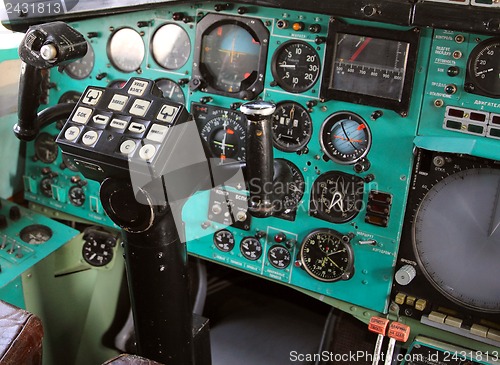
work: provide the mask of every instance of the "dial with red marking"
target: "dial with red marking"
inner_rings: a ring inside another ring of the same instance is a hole
[[[333,114],[326,119],[321,128],[320,137],[321,146],[326,156],[337,163],[344,164],[353,164],[362,159],[367,155],[371,145],[371,132],[366,122],[357,114],[350,112],[339,112]]]

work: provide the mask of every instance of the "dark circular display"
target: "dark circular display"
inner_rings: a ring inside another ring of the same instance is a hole
[[[185,65],[189,58],[191,50],[191,43],[188,35],[183,28],[176,24],[165,24],[156,31],[151,42],[151,52],[156,62],[162,67],[169,70],[176,70]]]
[[[41,192],[44,196],[52,198],[53,195],[52,190],[52,185],[53,181],[52,178],[48,177],[44,177],[40,182],[40,190]]]
[[[281,201],[282,203],[282,207],[277,206],[279,212],[286,215],[296,211],[304,194],[305,186],[305,181],[303,176],[300,170],[296,165],[289,161],[285,160],[286,163],[290,169],[292,176],[292,180],[286,182],[286,192],[284,196]]]
[[[53,233],[51,229],[47,226],[38,224],[33,224],[23,228],[20,232],[19,235],[22,240],[28,244],[37,245],[44,243],[52,237]]]
[[[262,255],[262,245],[258,239],[254,237],[246,237],[241,241],[240,246],[240,251],[243,256],[247,259],[253,261],[259,260]]]
[[[75,206],[82,206],[84,203],[86,198],[85,193],[82,187],[78,186],[74,186],[70,188],[68,193],[69,197],[69,201]]]
[[[331,115],[325,120],[321,128],[320,135],[320,143],[323,150],[327,157],[336,162],[342,164],[353,164],[365,157],[368,153],[371,146],[371,133],[369,128],[365,121],[357,114],[350,112],[339,112]]]
[[[290,92],[297,93],[306,91],[313,87],[319,77],[320,71],[320,59],[315,49],[307,43],[302,41],[290,41],[281,45],[276,51],[273,57],[272,64],[272,72],[276,83],[283,89]]]
[[[300,261],[305,271],[315,279],[326,282],[333,282],[341,279],[346,280],[352,277],[354,261],[353,252],[351,247],[346,238],[339,233],[333,230],[324,228],[316,230],[308,234],[304,239],[301,245],[300,252]]]
[[[155,81],[156,85],[163,93],[163,97],[171,101],[183,104],[185,104],[185,97],[182,89],[179,84],[172,80],[167,78],[162,78]]]
[[[218,231],[214,234],[213,241],[215,245],[220,251],[224,252],[228,252],[232,250],[234,248],[235,244],[235,239],[233,235],[230,231],[224,229]]]
[[[104,242],[100,239],[95,238],[91,235],[89,235],[84,242],[82,249],[82,255],[85,261],[89,264],[93,266],[100,267],[104,266],[108,264],[112,261],[114,255],[113,251],[113,247]]]
[[[419,265],[429,282],[448,299],[462,306],[483,312],[500,313],[500,281],[498,280],[500,255],[500,170],[489,168],[475,168],[463,170],[445,177],[433,186],[424,197],[416,212],[413,224],[413,249]]]
[[[36,137],[35,143],[35,155],[37,159],[45,163],[51,163],[55,161],[58,155],[58,147],[55,141],[55,137],[47,133],[43,132]]]
[[[349,221],[356,217],[363,205],[364,187],[364,181],[359,177],[341,172],[337,171],[329,171],[319,176],[314,183],[311,191],[310,214],[318,218],[334,223],[344,223]]]
[[[312,120],[307,110],[297,103],[289,101],[277,104],[276,110],[273,115],[273,145],[278,149],[287,152],[297,152],[304,148],[310,140],[312,132]]]
[[[201,129],[200,134],[207,146],[212,157],[219,158],[222,164],[228,159],[240,161],[244,160],[245,156],[246,130],[242,116],[234,111],[224,109],[214,110],[211,117]]]
[[[91,44],[87,41],[87,51],[86,55],[82,58],[75,61],[67,65],[64,70],[71,78],[79,80],[83,79],[89,76],[93,70],[95,59],[95,55]]]
[[[471,53],[468,60],[468,77],[479,93],[488,96],[497,98],[500,97],[500,38],[491,38],[482,42],[475,47]]]
[[[108,43],[108,57],[115,68],[123,72],[129,73],[139,69],[144,59],[145,53],[144,46],[144,42],[140,34],[132,28],[121,28],[113,33]]]
[[[279,245],[275,245],[270,248],[268,252],[268,259],[270,264],[274,267],[278,269],[286,269],[289,265],[291,261],[291,255],[288,249],[284,247]]]
[[[69,159],[66,155],[62,154],[62,158],[64,166],[65,167],[69,169],[70,171],[74,171],[75,172],[79,171],[77,166],[73,163],[71,159]]]

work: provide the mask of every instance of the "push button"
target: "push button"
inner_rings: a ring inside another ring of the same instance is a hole
[[[136,146],[136,142],[132,140],[125,140],[120,146],[120,151],[122,154],[129,155],[135,150]]]
[[[176,114],[178,110],[178,107],[176,107],[169,105],[163,105],[158,114],[157,116],[157,120],[169,123],[173,122]]]
[[[78,108],[74,114],[72,120],[73,121],[77,123],[84,124],[86,124],[88,121],[92,112],[92,109],[84,107],[78,107]]]
[[[105,115],[99,114],[95,115],[94,115],[92,119],[94,123],[102,125],[106,125],[108,122],[110,118],[110,117]]]
[[[128,130],[131,132],[139,134],[144,133],[146,129],[146,127],[142,124],[136,122],[132,122],[129,127]]]
[[[109,109],[117,111],[121,111],[124,109],[125,105],[128,100],[129,97],[125,95],[115,94],[111,100],[108,106]]]
[[[79,128],[75,126],[70,126],[65,132],[64,136],[66,140],[73,141],[77,138],[80,132],[80,130]]]
[[[93,131],[88,131],[83,135],[82,139],[82,143],[87,146],[88,146],[94,145],[98,138],[98,136],[97,132]]]
[[[89,89],[85,95],[82,100],[82,103],[89,105],[96,105],[101,97],[104,91],[95,89]]]
[[[156,148],[154,145],[150,144],[145,144],[139,151],[139,157],[143,160],[147,161],[152,159],[154,156],[156,152]]]
[[[129,94],[139,96],[145,95],[144,94],[148,85],[148,82],[139,80],[135,79],[137,80],[133,80],[132,84],[129,89],[128,92]]]
[[[146,113],[151,103],[151,102],[144,100],[140,99],[136,99],[130,109],[130,114],[136,115],[139,116],[144,116]]]
[[[122,120],[116,118],[111,121],[110,126],[113,128],[120,129],[124,130],[129,122]]]
[[[151,128],[146,137],[148,139],[155,142],[162,143],[165,138],[168,132],[169,128],[168,126],[158,124],[154,124]]]

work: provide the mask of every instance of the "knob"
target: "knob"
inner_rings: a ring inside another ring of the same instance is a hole
[[[415,278],[416,274],[416,269],[411,265],[408,264],[403,266],[396,272],[395,277],[396,282],[400,285],[407,285]]]
[[[9,211],[9,216],[11,220],[16,221],[20,219],[21,217],[21,212],[18,206],[12,206]]]
[[[239,211],[238,213],[237,211],[236,217],[237,221],[242,222],[246,221],[248,217],[247,218],[247,214],[243,211]]]
[[[220,205],[216,204],[214,204],[211,209],[213,213],[217,215],[221,213],[222,211],[222,209]]]

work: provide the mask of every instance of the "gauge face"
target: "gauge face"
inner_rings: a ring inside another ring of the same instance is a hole
[[[500,313],[500,265],[500,186],[500,169],[477,168],[462,171],[448,176],[433,186],[425,196],[416,213],[413,224],[413,248],[419,264],[426,277],[432,285],[451,301],[474,310]]]
[[[75,172],[79,171],[77,167],[67,156],[63,154],[62,157],[63,162],[64,166],[70,170]]]
[[[139,69],[143,61],[145,54],[143,38],[134,30],[130,28],[122,28],[113,33],[108,43],[108,56],[114,67],[123,72],[129,73]]]
[[[234,248],[235,244],[235,239],[233,235],[230,231],[226,230],[219,230],[214,234],[213,241],[215,245],[220,251],[224,252],[228,252],[232,250]]]
[[[277,49],[272,61],[272,72],[276,83],[283,89],[290,92],[297,93],[306,91],[313,87],[319,77],[320,71],[320,59],[315,49],[307,43],[300,41],[290,41],[283,44]]]
[[[321,127],[320,136],[320,143],[323,150],[330,159],[341,164],[353,164],[366,156],[371,146],[371,133],[369,128],[365,121],[359,116],[351,112],[339,112],[333,114],[326,119]]]
[[[270,248],[268,252],[268,260],[272,266],[278,269],[286,269],[289,265],[291,261],[291,255],[288,249],[284,247],[279,245],[275,245]]]
[[[249,260],[254,261],[259,260],[262,255],[262,245],[258,239],[254,237],[246,237],[241,241],[240,246],[240,252],[245,258]]]
[[[99,267],[104,266],[108,264],[112,261],[113,257],[113,247],[99,239],[95,239],[95,238],[91,236],[86,238],[83,245],[82,250],[82,255],[85,261],[91,265]]]
[[[290,169],[292,176],[292,180],[287,182],[286,187],[286,192],[281,201],[282,206],[275,205],[278,213],[274,215],[290,220],[295,220],[295,213],[303,197],[305,188],[305,181],[303,176],[300,170],[296,165],[289,161],[285,160],[286,163]],[[281,160],[280,158],[275,160]]]
[[[331,229],[318,229],[308,234],[304,239],[301,245],[300,252],[300,259],[302,266],[310,276],[318,280],[328,282],[333,282],[341,279],[346,280],[352,277],[353,271],[353,251],[347,239],[343,238],[341,234]]]
[[[91,44],[87,41],[87,51],[86,55],[82,58],[75,61],[67,65],[64,70],[70,77],[76,79],[80,80],[88,77],[91,73],[93,69],[94,65],[95,55]]]
[[[310,214],[315,217],[321,219],[334,223],[344,223],[349,221],[356,217],[363,205],[364,187],[364,181],[359,177],[341,172],[337,171],[330,171],[319,176],[314,183],[311,191]]]
[[[68,193],[69,197],[69,201],[75,206],[82,206],[84,203],[86,198],[85,193],[82,187],[78,186],[74,186],[70,188]]]
[[[468,80],[478,89],[477,93],[488,96],[497,98],[500,97],[500,64],[499,60],[500,50],[500,38],[490,38],[476,46],[471,53],[468,60]]]
[[[300,104],[293,102],[282,102],[277,105],[275,113],[273,115],[273,145],[278,149],[287,152],[296,152],[301,150],[306,146],[310,139],[312,134],[312,121],[308,112]]]
[[[163,93],[163,97],[171,101],[183,104],[185,104],[185,97],[183,91],[179,84],[174,81],[166,78],[162,78],[155,81],[157,86]]]
[[[156,31],[152,39],[151,45],[153,57],[158,64],[162,67],[169,70],[176,70],[185,65],[189,58],[191,50],[191,43],[188,35],[183,28],[176,24],[165,24]]]
[[[58,102],[59,104],[66,103],[77,103],[79,100],[81,96],[81,93],[74,91],[67,91],[61,96]]]
[[[193,104],[192,110],[202,139],[210,157],[219,159],[221,164],[234,161],[241,161],[245,159],[246,130],[244,117],[238,112],[228,109],[212,107],[200,104]]]
[[[52,178],[48,177],[44,177],[40,182],[40,190],[44,196],[52,198],[53,195],[52,190]]]
[[[38,135],[35,141],[35,156],[41,161],[45,163],[51,163],[55,161],[57,157],[58,153],[58,147],[55,141],[55,137],[47,133],[43,132]]]
[[[37,245],[47,242],[51,238],[53,234],[52,230],[47,226],[38,224],[35,224],[24,227],[20,232],[19,235],[22,240],[28,244]]]

